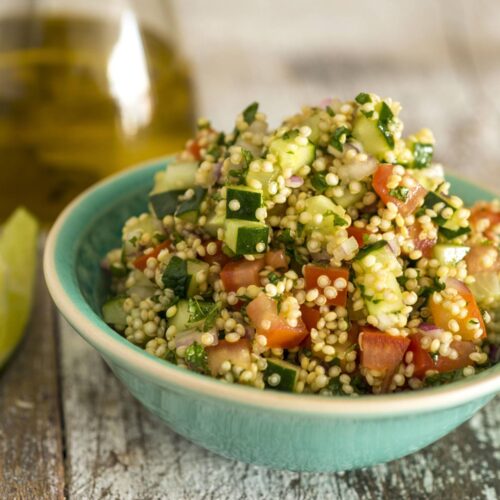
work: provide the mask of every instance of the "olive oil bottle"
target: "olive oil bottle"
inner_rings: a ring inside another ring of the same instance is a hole
[[[99,179],[133,163],[179,150],[192,131],[193,105],[189,74],[173,45],[146,27],[141,27],[131,13],[126,11],[115,21],[98,18],[56,15],[13,16],[0,18],[0,220],[4,220],[14,207],[23,204],[44,222],[50,223],[65,205],[82,190]]]

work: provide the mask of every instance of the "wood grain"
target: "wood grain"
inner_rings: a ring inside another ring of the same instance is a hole
[[[500,396],[470,421],[445,438],[424,450],[401,460],[364,470],[333,474],[297,473],[271,470],[225,459],[206,451],[178,436],[159,420],[145,411],[118,382],[94,350],[84,343],[67,324],[62,324],[63,381],[64,407],[66,422],[68,462],[68,493],[70,498],[213,499],[256,499],[260,498],[307,499],[323,498],[360,499],[402,498],[423,499],[495,499],[500,493]]]
[[[64,495],[63,444],[58,381],[55,312],[45,286],[39,265],[35,301],[31,322],[27,328],[26,337],[14,357],[0,375],[0,499],[61,499]]]

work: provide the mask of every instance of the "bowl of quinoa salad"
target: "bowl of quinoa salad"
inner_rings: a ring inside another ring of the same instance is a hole
[[[232,132],[219,132],[206,120],[199,120],[197,134],[176,157],[157,160],[104,181],[75,201],[61,216],[49,238],[44,265],[50,290],[59,308],[83,337],[95,346],[132,393],[179,433],[216,452],[250,462],[297,470],[344,470],[396,458],[432,442],[468,418],[497,392],[500,386],[498,336],[500,292],[500,205],[491,193],[444,174],[442,166],[433,161],[434,139],[428,128],[404,137],[399,103],[362,92],[349,102],[330,98],[317,106],[305,107],[272,130],[255,102],[238,115]],[[361,453],[350,445],[349,439],[365,447]],[[413,431],[392,438],[392,430]]]

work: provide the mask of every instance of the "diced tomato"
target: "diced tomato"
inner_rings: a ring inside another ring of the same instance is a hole
[[[201,158],[201,148],[197,140],[190,140],[186,147],[186,149],[193,157],[198,162]]]
[[[241,287],[247,287],[252,285],[260,286],[260,281],[259,272],[264,266],[264,259],[258,259],[251,261],[244,259],[233,261],[225,264],[221,272],[221,277],[226,293],[231,291],[236,292]]]
[[[228,342],[224,340],[219,341],[216,346],[206,347],[208,367],[213,377],[219,373],[222,363],[227,360],[235,365],[245,369],[250,367],[251,362],[250,351],[250,343],[248,339],[243,338],[233,343]]]
[[[207,252],[201,259],[206,262],[210,264],[217,263],[222,267],[226,264],[231,260],[222,250],[222,245],[223,245],[222,241],[218,240],[214,240],[210,241],[217,245],[217,252],[213,255],[209,255]],[[209,243],[211,242],[207,242],[207,244]]]
[[[474,275],[478,273],[486,271],[489,272],[493,272],[500,269],[500,261],[498,249],[492,245],[477,245],[472,247],[467,255],[466,254],[465,260],[467,264],[468,273]],[[492,265],[490,266],[486,266],[486,261],[491,261]]]
[[[453,341],[450,346],[457,351],[458,355],[457,359],[453,360],[447,357],[439,356],[438,360],[436,364],[436,369],[440,372],[447,372],[463,368],[474,363],[468,356],[476,350],[473,342],[463,341]]]
[[[265,258],[265,265],[273,268],[274,269],[288,269],[288,259],[284,250],[279,249],[277,250],[270,250],[266,253]]]
[[[364,368],[378,370],[391,375],[402,361],[410,342],[410,338],[399,336],[394,336],[371,327],[363,326],[358,340],[361,352],[361,364]]]
[[[389,202],[393,202],[397,206],[399,213],[403,216],[407,216],[414,212],[421,203],[428,191],[407,173],[404,178],[409,178],[412,182],[412,186],[407,188],[408,192],[405,200],[399,198],[391,195],[390,190],[387,186],[388,181],[393,172],[394,165],[386,164],[381,164],[378,167],[374,175],[373,182],[374,189],[386,206]]]
[[[323,275],[327,276],[330,280],[332,287],[335,280],[342,277],[347,283],[349,278],[349,271],[345,268],[323,267],[311,264],[304,267],[305,288],[308,290],[316,288],[321,292],[323,292],[324,288],[319,286],[317,282],[318,278]],[[337,289],[337,293],[336,297],[327,299],[326,305],[334,305],[345,306],[347,302],[347,286],[341,290]]]
[[[430,354],[430,353],[421,346],[421,342],[422,334],[416,334],[410,336],[410,343],[408,348],[408,352],[413,352],[412,364],[414,365],[414,369],[413,376],[420,378],[425,377],[426,371],[436,369],[435,363]]]
[[[317,328],[317,324],[321,317],[321,315],[318,307],[308,307],[305,305],[301,306],[302,319],[306,326],[309,331],[313,328]]]
[[[483,219],[489,220],[489,226],[484,232],[488,239],[495,239],[495,237],[498,237],[498,228],[495,234],[495,230],[500,224],[500,212],[497,208],[496,211],[492,205],[492,204],[485,202],[480,202],[472,207],[471,212],[470,223],[472,228],[476,230],[479,222]]]
[[[413,240],[415,248],[416,249],[421,251],[423,256],[429,259],[432,255],[432,248],[436,245],[437,241],[437,233],[435,238],[420,238],[422,230],[420,223],[417,220],[414,224],[408,227],[409,237]]]
[[[467,315],[463,318],[452,315],[451,311],[445,308],[442,302],[437,304],[433,301],[431,296],[429,300],[429,305],[433,319],[433,323],[444,330],[449,330],[449,323],[452,319],[456,320],[459,326],[459,330],[457,333],[461,336],[463,340],[474,340],[474,330],[468,329],[469,321],[478,321],[482,330],[482,334],[480,338],[486,337],[486,328],[481,313],[474,297],[468,287],[462,282],[453,278],[446,279],[446,286],[453,288],[458,292],[459,296],[466,301]]]
[[[166,248],[170,249],[172,244],[171,240],[167,240],[154,247],[152,251],[148,253],[145,253],[136,258],[133,262],[133,266],[137,269],[142,271],[146,268],[147,260],[151,257],[157,257],[162,250]]]
[[[365,241],[365,237],[372,233],[365,228],[360,228],[352,225],[347,228],[347,232],[350,237],[354,237],[356,240],[360,248],[364,246],[366,244]]]
[[[292,348],[300,345],[308,334],[308,330],[300,317],[296,327],[291,327],[285,319],[278,313],[276,301],[269,297],[265,293],[261,293],[247,305],[246,310],[251,322],[255,328],[257,333],[267,338],[267,346],[271,348]],[[263,326],[263,322],[268,324]],[[264,328],[264,326],[269,326],[269,328]]]

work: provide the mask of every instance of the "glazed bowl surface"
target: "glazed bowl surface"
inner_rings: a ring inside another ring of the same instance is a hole
[[[78,333],[98,351],[115,374],[144,406],[178,433],[195,443],[223,456],[274,468],[301,471],[335,471],[355,469],[393,460],[418,450],[440,438],[468,419],[500,391],[500,364],[469,378],[441,387],[388,395],[364,396],[356,398],[289,394],[229,384],[189,371],[155,357],[128,341],[104,323],[100,316],[100,308],[107,295],[109,286],[100,268],[100,262],[108,250],[120,245],[121,228],[129,217],[147,210],[147,194],[152,186],[154,173],[169,164],[171,158],[161,158],[132,168],[99,183],[82,194],[64,210],[49,233],[44,258],[44,270],[48,288],[58,309]],[[453,176],[448,176],[453,192],[470,204],[479,199],[491,200],[495,196],[486,190]]]

